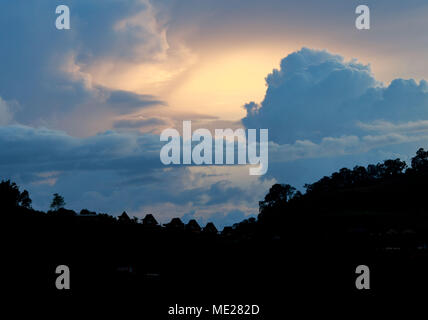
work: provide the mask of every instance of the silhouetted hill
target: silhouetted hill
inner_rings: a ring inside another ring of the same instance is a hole
[[[125,212],[118,218],[105,214],[98,214],[84,209],[79,213],[62,208],[47,213],[33,210],[28,192],[20,192],[18,187],[9,181],[0,182],[0,197],[4,224],[11,235],[6,245],[5,256],[10,272],[20,276],[15,278],[15,287],[35,290],[38,294],[57,295],[131,294],[140,296],[147,301],[162,301],[166,303],[184,301],[212,303],[221,296],[222,301],[239,298],[247,303],[271,303],[281,298],[271,288],[278,287],[292,291],[294,299],[340,294],[362,295],[355,287],[355,267],[363,264],[369,266],[372,274],[372,292],[424,289],[428,284],[428,207],[425,199],[428,189],[428,152],[419,149],[410,166],[397,159],[365,167],[345,168],[306,186],[304,195],[289,185],[274,185],[261,203],[258,219],[250,218],[218,232],[212,223],[202,228],[193,220],[186,225],[177,217],[162,227],[150,213],[140,222]],[[62,264],[69,266],[72,274],[72,291],[58,291],[55,287],[55,267]]]

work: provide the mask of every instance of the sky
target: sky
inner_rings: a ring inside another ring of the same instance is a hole
[[[85,209],[117,215],[126,210],[130,216],[143,217],[150,212],[161,222],[168,222],[172,217],[195,218],[203,225],[212,220],[220,228],[258,214],[258,205],[273,183],[290,183],[302,191],[304,183],[310,183],[341,168],[374,163],[393,157],[408,161],[419,147],[428,147],[428,68],[426,61],[428,50],[428,2],[420,0],[399,1],[395,0],[358,1],[316,0],[113,0],[33,1],[16,0],[0,2],[0,179],[10,179],[29,191],[36,209],[47,210],[54,192],[64,196],[68,208],[78,211]],[[269,170],[265,176],[248,176],[248,166],[166,166],[161,163],[159,134],[166,128],[181,128],[183,120],[191,120],[194,128],[269,129]],[[362,3],[370,7],[370,30],[357,30],[355,8]],[[55,9],[60,3],[70,7],[70,30],[57,30]]]

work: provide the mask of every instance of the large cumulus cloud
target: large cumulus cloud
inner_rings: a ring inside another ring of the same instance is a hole
[[[263,101],[259,104],[252,102],[245,105],[247,114],[243,121],[244,125],[249,128],[268,128],[271,140],[281,144],[294,142],[298,140],[310,140],[319,141],[327,136],[336,136],[360,133],[361,129],[356,123],[379,120],[399,122],[423,119],[428,119],[428,87],[426,82],[422,80],[419,84],[412,80],[395,79],[389,86],[385,87],[374,78],[370,71],[370,67],[359,63],[354,60],[347,62],[340,56],[331,54],[326,51],[320,51],[304,48],[299,51],[291,54],[282,60],[279,69],[275,69],[266,78],[267,90]]]
[[[282,60],[279,69],[275,69],[266,78],[267,89],[265,97],[260,104],[253,102],[246,104],[247,115],[242,121],[247,128],[268,128],[270,141],[270,174],[281,181],[287,181],[301,186],[342,167],[379,161],[392,156],[399,156],[406,161],[419,146],[426,147],[428,140],[428,86],[426,81],[422,80],[418,83],[414,80],[396,79],[386,86],[375,79],[370,70],[370,66],[361,64],[357,60],[345,61],[343,57],[328,52],[304,48],[289,55]]]

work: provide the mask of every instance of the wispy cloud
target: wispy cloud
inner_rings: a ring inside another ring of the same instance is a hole
[[[357,126],[363,129],[368,131],[385,132],[403,132],[408,133],[412,132],[417,133],[423,133],[428,132],[428,120],[411,121],[403,123],[394,123],[386,121],[379,120],[370,123],[366,123],[358,122]]]

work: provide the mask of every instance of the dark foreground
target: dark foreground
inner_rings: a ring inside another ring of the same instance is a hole
[[[2,235],[6,235],[3,240],[2,263],[6,268],[2,284],[3,292],[22,304],[40,299],[51,306],[57,302],[71,302],[74,309],[80,310],[81,302],[92,304],[105,311],[114,306],[122,310],[137,309],[140,316],[149,315],[148,319],[180,319],[186,317],[167,314],[171,307],[202,306],[209,310],[213,304],[242,305],[256,305],[261,309],[257,315],[246,315],[245,318],[262,319],[286,318],[293,310],[303,313],[329,314],[345,303],[350,306],[344,317],[367,305],[391,297],[402,302],[411,296],[428,302],[428,207],[426,199],[428,192],[428,153],[421,148],[412,160],[412,168],[398,159],[351,170],[345,168],[306,187],[306,194],[301,194],[289,185],[274,185],[260,204],[260,213],[257,219],[252,218],[219,232],[207,226],[202,231],[195,221],[186,225],[176,218],[166,226],[161,226],[153,219],[145,218],[141,223],[124,214],[119,218],[82,210],[79,215],[73,211],[60,209],[46,213],[33,211],[28,193],[19,191],[17,186],[7,181],[0,183],[0,204],[7,205],[3,212]],[[58,290],[56,268],[60,265],[68,266],[70,274],[70,289]],[[369,289],[358,289],[356,269],[362,265],[369,267]],[[233,319],[238,316],[205,314],[209,319]],[[414,307],[418,300],[413,300]]]
[[[69,299],[77,297],[119,299],[128,298],[137,301],[140,311],[167,317],[169,306],[179,305],[246,304],[258,304],[264,316],[270,319],[282,310],[302,301],[325,301],[334,305],[335,297],[346,299],[366,299],[393,293],[397,295],[425,292],[428,287],[428,220],[423,216],[411,220],[412,225],[402,217],[389,216],[344,218],[332,217],[312,218],[311,223],[293,218],[282,233],[275,234],[265,231],[259,223],[248,224],[245,232],[226,235],[221,235],[128,224],[116,224],[100,223],[87,217],[76,216],[70,217],[33,216],[28,212],[24,218],[9,223],[8,228],[12,233],[6,253],[8,267],[12,269],[14,287],[25,293],[33,293],[37,297]],[[357,265],[367,265],[370,269],[370,290],[357,290],[355,284],[357,276],[355,272]],[[55,270],[58,265],[67,265],[70,270],[70,290],[57,290],[55,283],[57,276]]]

